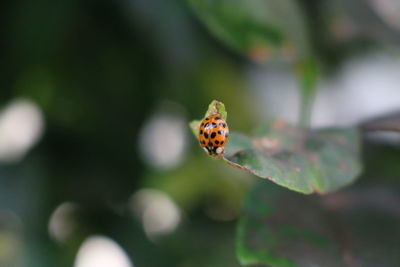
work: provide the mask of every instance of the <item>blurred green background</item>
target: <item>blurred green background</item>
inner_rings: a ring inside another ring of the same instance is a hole
[[[195,266],[239,266],[235,253],[235,227],[247,190],[257,178],[212,160],[199,148],[187,125],[190,120],[201,118],[212,99],[223,100],[229,113],[228,120],[231,129],[248,132],[268,117],[281,117],[293,122],[298,116],[298,87],[290,62],[280,60],[258,63],[244,57],[218,40],[202,23],[186,1],[138,0],[111,1],[43,0],[1,1],[0,13],[0,266],[98,266],[85,262],[86,258],[120,260],[107,266]],[[390,8],[377,2],[315,1],[297,1],[309,35],[312,52],[320,63],[323,74],[316,100],[312,126],[317,127],[336,125],[354,125],[366,119],[393,111],[400,107],[399,73],[400,57],[398,48],[400,23],[390,10],[400,10],[396,3]],[[366,147],[367,173],[364,178],[384,175],[391,182],[400,174],[398,164],[399,140],[394,137],[378,137],[372,137],[372,145]]]

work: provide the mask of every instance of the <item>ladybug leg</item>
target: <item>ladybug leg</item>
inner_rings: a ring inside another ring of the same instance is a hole
[[[215,149],[215,153],[218,154],[222,154],[224,150],[223,147],[218,147]]]
[[[209,147],[203,147],[205,151],[209,154],[211,154],[211,151]]]

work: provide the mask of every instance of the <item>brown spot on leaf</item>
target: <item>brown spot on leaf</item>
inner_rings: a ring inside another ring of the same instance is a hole
[[[315,163],[317,162],[319,158],[317,154],[315,153],[310,153],[312,152],[306,154],[308,159],[311,163]]]
[[[267,151],[268,152],[272,152],[280,150],[280,144],[278,140],[272,139],[267,137],[263,137],[261,138],[254,138],[253,140],[253,144],[254,146]]]
[[[263,43],[259,44],[253,45],[248,52],[248,56],[254,61],[264,63],[268,61],[271,57],[271,51],[267,46],[265,43]]]
[[[315,193],[316,191],[316,193],[321,195],[325,194],[325,192],[319,188],[317,187],[315,186],[317,185],[311,185],[312,188]]]
[[[347,164],[345,162],[341,161],[339,163],[339,168],[343,170],[347,168]]]
[[[273,129],[278,130],[283,129],[287,127],[287,123],[283,120],[279,119],[275,121],[272,126]]]
[[[284,43],[282,47],[282,52],[283,56],[289,59],[291,59],[295,57],[296,55],[296,51],[295,47],[292,42],[288,41]]]

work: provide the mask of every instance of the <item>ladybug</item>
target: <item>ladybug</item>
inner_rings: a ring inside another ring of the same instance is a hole
[[[200,145],[211,155],[220,155],[224,153],[224,149],[227,142],[228,142],[229,130],[228,126],[225,120],[222,119],[220,114],[214,114],[205,118],[201,123],[199,130],[199,137]]]

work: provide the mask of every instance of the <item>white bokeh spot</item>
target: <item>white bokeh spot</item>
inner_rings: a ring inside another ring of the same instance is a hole
[[[76,220],[77,215],[76,214],[78,210],[78,206],[76,204],[68,202],[64,202],[57,207],[53,212],[49,220],[48,231],[50,236],[55,240],[59,242],[63,242],[67,240],[70,235],[76,230],[77,224]]]
[[[153,239],[172,232],[176,229],[181,219],[181,212],[177,206],[168,195],[161,191],[153,189],[141,189],[131,197],[131,207],[135,216],[139,217],[142,221],[145,232],[150,239]]]
[[[119,246],[116,242],[109,238],[104,236],[96,235],[97,236],[92,236],[86,239],[80,247],[76,257],[74,267],[134,267],[125,251]]]
[[[13,101],[4,108],[0,113],[0,161],[7,162],[13,162],[22,158],[27,152],[40,138],[43,132],[44,122],[42,113],[38,106],[31,101],[26,99],[19,99]]]
[[[183,118],[177,115],[160,113],[156,113],[143,127],[141,131],[139,140],[140,144],[140,150],[146,163],[154,167],[166,169],[174,167],[182,160],[186,143],[186,134],[187,126]]]

